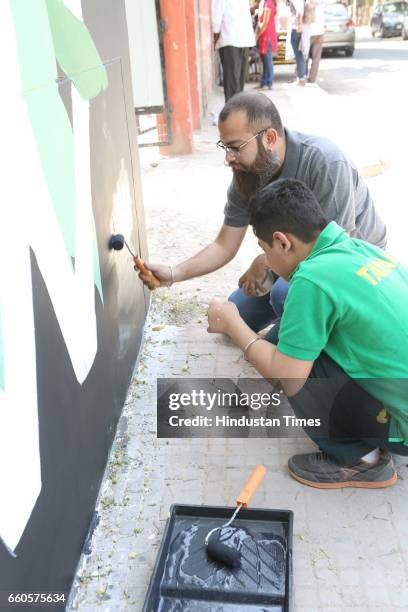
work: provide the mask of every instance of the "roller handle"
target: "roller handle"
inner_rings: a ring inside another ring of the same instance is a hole
[[[161,281],[148,269],[143,261],[139,256],[134,256],[135,269],[139,270],[144,276],[148,277],[148,283],[154,287],[152,288],[157,288],[161,286]]]
[[[236,500],[237,505],[240,505],[247,508],[248,503],[265,476],[266,469],[263,465],[259,464],[254,468],[247,481]]]

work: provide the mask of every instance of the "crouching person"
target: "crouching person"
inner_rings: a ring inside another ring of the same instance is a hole
[[[328,224],[313,193],[301,182],[291,179],[280,179],[260,189],[251,201],[250,222],[272,270],[290,282],[279,329],[274,328],[264,339],[254,333],[241,318],[234,303],[212,302],[208,310],[209,332],[227,334],[244,352],[246,357],[265,378],[281,381],[296,415],[303,418],[323,416],[323,434],[314,436],[311,429],[305,430],[320,448],[319,452],[292,456],[288,464],[291,475],[301,483],[320,488],[358,487],[377,488],[393,485],[397,478],[391,453],[408,455],[408,270],[382,250],[364,241],[352,238],[333,221]],[[326,380],[327,385],[312,385]]]

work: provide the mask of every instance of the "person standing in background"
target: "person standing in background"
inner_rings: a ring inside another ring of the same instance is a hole
[[[276,9],[276,4],[275,0],[266,0],[259,6],[258,21],[255,35],[256,37],[263,65],[263,71],[261,81],[259,85],[254,89],[262,89],[266,88],[271,89],[272,87],[274,73],[273,62],[273,53],[277,51],[277,36],[275,23]]]
[[[225,101],[244,89],[249,48],[255,46],[255,41],[249,4],[249,0],[212,0],[212,25],[215,48],[219,50],[223,73],[223,82]]]
[[[317,76],[321,57],[324,34],[324,22],[325,0],[314,0],[314,12],[313,19],[310,24],[310,48],[308,60],[311,59],[311,63],[310,72],[308,68],[308,83],[315,83]]]
[[[306,76],[307,72],[304,52],[302,48],[302,31],[304,11],[304,0],[287,0],[292,14],[291,31],[291,44],[296,62],[296,70],[298,79],[297,83],[303,87],[306,83]]]

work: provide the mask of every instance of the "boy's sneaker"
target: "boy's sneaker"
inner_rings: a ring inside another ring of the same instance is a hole
[[[391,486],[396,482],[397,478],[391,454],[385,450],[380,450],[380,460],[374,464],[362,462],[352,466],[341,466],[323,452],[296,455],[290,458],[288,462],[289,471],[292,477],[302,483],[313,487],[329,489],[348,487],[369,488],[381,488]]]

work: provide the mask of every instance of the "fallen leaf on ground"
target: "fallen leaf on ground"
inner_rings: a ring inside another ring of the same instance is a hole
[[[159,324],[151,327],[152,331],[160,331],[164,329],[165,328],[165,324]]]

